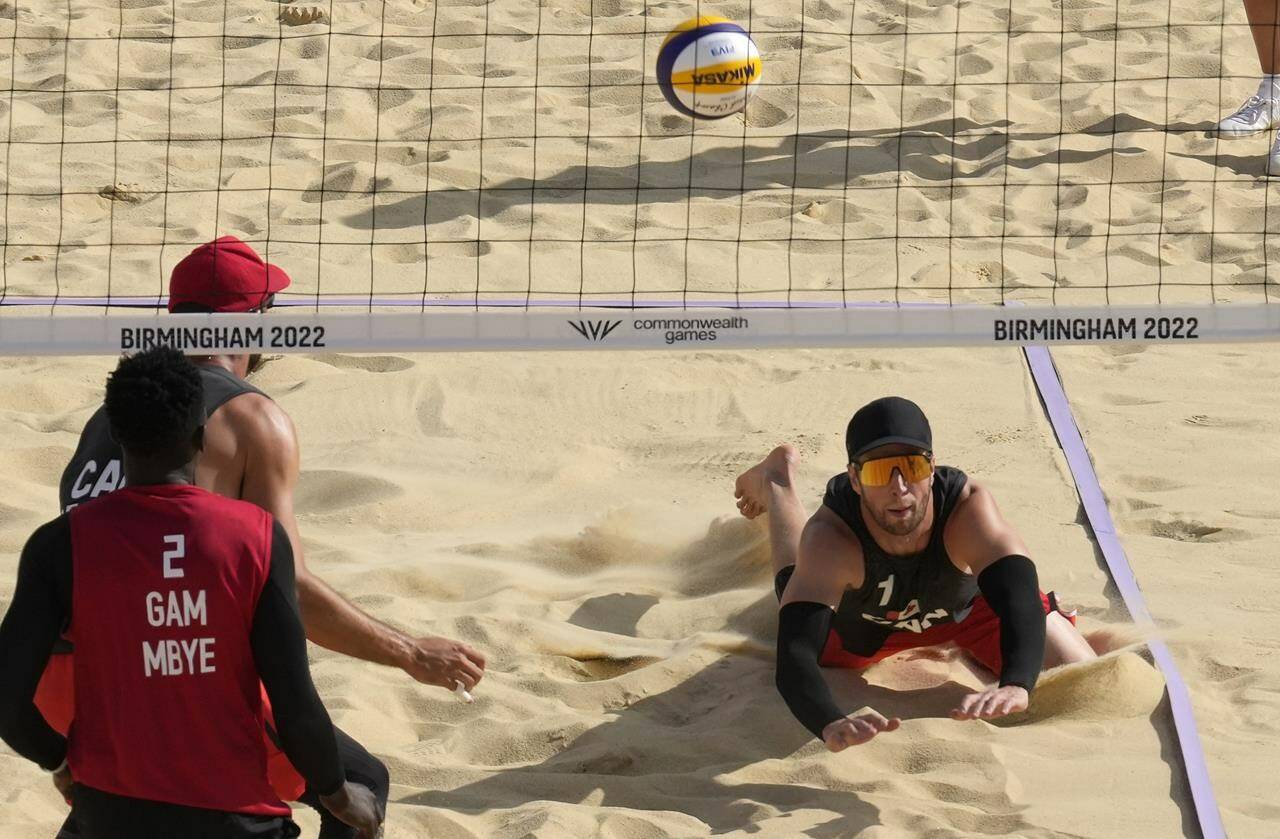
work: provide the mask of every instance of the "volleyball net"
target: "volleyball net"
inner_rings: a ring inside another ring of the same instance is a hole
[[[1257,85],[1257,59],[1239,3],[1057,3],[785,0],[674,4],[629,0],[440,0],[434,3],[171,0],[137,7],[14,0],[0,4],[0,141],[3,145],[0,353],[118,352],[161,340],[188,347],[301,350],[968,344],[1278,339],[1280,332],[1273,253],[1280,257],[1275,193],[1265,173],[1270,134],[1227,143],[1210,129]],[[729,17],[751,32],[763,58],[763,80],[745,112],[720,120],[689,120],[665,102],[653,71],[661,40],[682,20],[702,13]],[[169,315],[163,311],[171,268],[195,246],[223,235],[236,235],[293,278],[268,316]]]

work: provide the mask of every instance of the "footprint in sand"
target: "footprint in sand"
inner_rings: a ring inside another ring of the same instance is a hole
[[[108,200],[131,204],[140,204],[145,197],[138,184],[130,184],[118,183],[113,185],[102,187],[97,193]]]
[[[403,489],[393,482],[371,475],[339,470],[305,470],[301,473],[297,496],[297,507],[310,513],[328,513],[377,503],[403,494]]]
[[[1246,538],[1243,531],[1212,526],[1199,521],[1166,515],[1153,520],[1148,523],[1151,535],[1182,542],[1217,542],[1236,541]]]
[[[279,21],[285,25],[292,26],[298,26],[318,22],[328,22],[327,12],[317,6],[284,6],[279,13]]]
[[[1118,513],[1136,513],[1151,509],[1156,509],[1161,505],[1138,498],[1116,498],[1111,501]]]
[[[1225,511],[1234,516],[1251,519],[1270,520],[1280,520],[1280,510],[1272,509],[1230,509]]]
[[[1171,480],[1155,476],[1147,476],[1122,474],[1118,478],[1120,482],[1135,490],[1151,492],[1168,491],[1184,488],[1188,485]]]
[[[618,17],[643,13],[634,4],[624,0],[595,0],[591,7],[591,13],[593,17]]]
[[[376,373],[402,372],[415,366],[414,361],[396,356],[351,356],[335,354],[314,355],[315,360],[339,369],[350,369]]]
[[[414,401],[414,411],[421,434],[430,437],[453,435],[453,430],[445,418],[447,396],[438,379],[433,378],[421,385]]]
[[[580,682],[592,682],[609,680],[643,668],[662,660],[653,656],[622,656],[616,657],[607,653],[600,653],[591,657],[580,655],[570,657],[568,671],[570,676]]]
[[[968,76],[980,76],[989,72],[995,68],[992,62],[981,56],[970,54],[968,55],[962,55],[959,59],[959,74],[962,78]]]
[[[831,202],[815,201],[811,201],[800,211],[800,215],[819,221],[827,221],[832,212],[831,206]]]
[[[656,130],[651,127],[650,131],[657,134],[674,132],[679,133],[688,128],[688,122],[686,118],[672,114],[668,114],[661,117],[658,121],[658,125]]]
[[[791,117],[787,112],[757,96],[748,103],[745,114],[747,124],[753,127],[766,128],[774,127],[787,121]]]
[[[838,8],[827,0],[821,0],[811,5],[807,13],[809,17],[819,20],[829,21],[838,21],[844,19],[847,7],[843,4]]]
[[[624,751],[612,751],[607,753],[583,759],[576,764],[573,771],[578,773],[589,774],[608,775],[612,776],[630,774],[636,762],[634,757]]]
[[[1233,419],[1201,414],[1197,414],[1182,419],[1185,424],[1198,427],[1236,429],[1250,429],[1263,430],[1265,424],[1259,421],[1240,419]]]
[[[385,41],[376,42],[371,45],[365,55],[366,60],[375,61],[388,61],[408,55],[416,55],[421,48],[416,44],[400,43]]]
[[[1120,357],[1137,355],[1146,351],[1146,347],[1138,344],[1120,344],[1118,345],[1104,345],[1103,350],[1113,356]]]
[[[1148,399],[1127,394],[1122,394],[1108,393],[1103,395],[1103,399],[1113,405],[1122,407],[1152,405],[1158,404],[1164,400]]]
[[[1229,664],[1213,657],[1205,657],[1200,660],[1197,669],[1207,682],[1216,684],[1220,687],[1224,684],[1238,679],[1251,682],[1255,674],[1259,672],[1258,668],[1240,666]]]

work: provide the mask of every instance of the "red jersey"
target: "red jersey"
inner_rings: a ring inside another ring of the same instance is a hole
[[[70,511],[73,564],[71,632],[74,636],[75,717],[68,738],[68,761],[75,780],[107,793],[173,804],[257,815],[286,816],[291,812],[274,794],[267,779],[267,754],[263,739],[263,701],[250,641],[253,617],[270,569],[272,517],[251,503],[228,499],[186,484],[124,487]]]

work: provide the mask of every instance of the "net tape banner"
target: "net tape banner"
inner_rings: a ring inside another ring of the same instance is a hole
[[[1185,344],[1280,340],[1280,307],[1218,304],[1197,306],[1104,307],[878,306],[832,309],[642,309],[500,310],[480,309],[406,313],[382,312],[233,314],[65,316],[0,316],[0,353],[8,355],[111,355],[134,352],[164,343],[190,354],[506,350],[619,350],[946,346],[1010,346],[1119,343],[1158,343]]]

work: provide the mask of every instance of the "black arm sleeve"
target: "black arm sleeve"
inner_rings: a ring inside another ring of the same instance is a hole
[[[820,669],[819,658],[827,640],[834,611],[830,607],[818,603],[801,601],[787,604],[780,609],[777,649],[776,687],[794,716],[820,740],[826,725],[844,716],[834,701]]]
[[[65,515],[37,529],[21,553],[16,587],[12,601],[0,627],[0,716],[0,736],[15,752],[49,770],[56,768],[66,757],[66,739],[50,727],[33,703],[35,692],[61,630],[70,615],[72,562],[70,528]]]
[[[999,619],[1002,666],[999,685],[1016,685],[1031,691],[1043,666],[1046,638],[1046,619],[1034,563],[1026,556],[1014,554],[1001,558],[983,570],[978,576],[979,589]]]
[[[279,522],[274,522],[270,571],[255,613],[250,639],[257,669],[272,705],[276,726],[282,749],[313,791],[326,796],[337,791],[345,780],[332,723],[316,691],[309,670],[305,637],[296,596],[293,554],[287,534]]]

